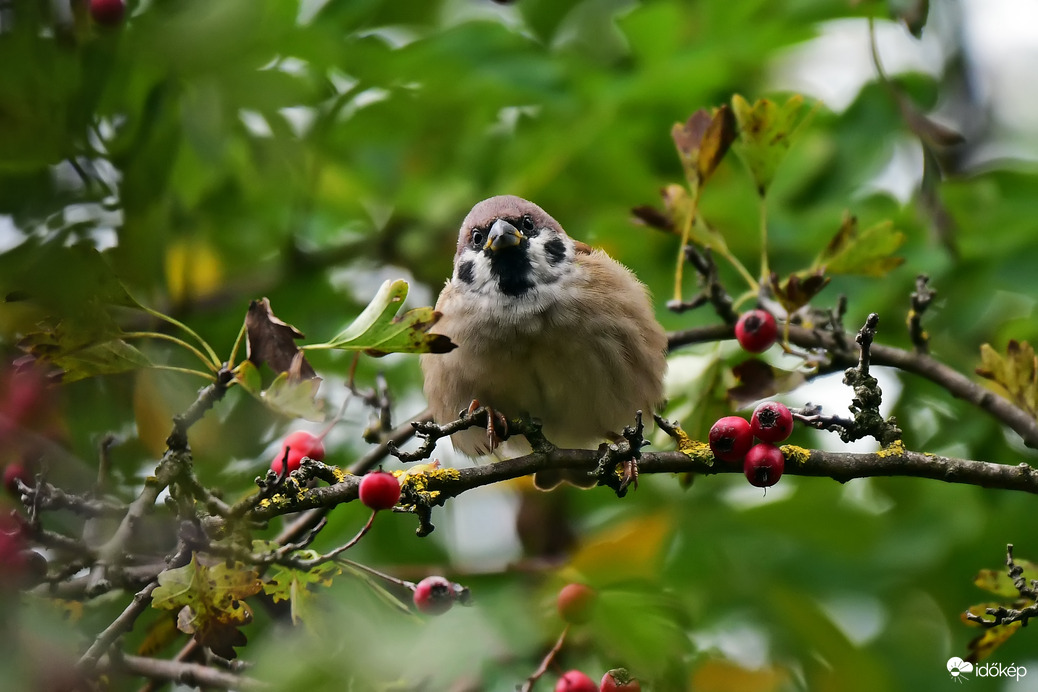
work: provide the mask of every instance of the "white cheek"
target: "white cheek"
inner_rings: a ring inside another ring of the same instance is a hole
[[[500,291],[497,278],[491,271],[489,258],[479,251],[466,249],[457,260],[452,280],[457,308],[468,314],[469,324],[477,333],[505,326],[521,331],[538,328],[539,321],[533,318],[550,310],[561,301],[567,302],[577,298],[586,283],[583,278],[585,269],[574,260],[575,246],[571,240],[565,239],[565,252],[563,258],[554,264],[550,263],[544,246],[553,236],[543,233],[531,240],[529,249],[534,286],[521,296],[507,296]],[[459,276],[461,264],[471,262],[470,281],[463,281]]]

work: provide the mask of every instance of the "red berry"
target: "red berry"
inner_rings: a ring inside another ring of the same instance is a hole
[[[770,401],[759,404],[755,409],[750,420],[750,425],[753,435],[761,441],[775,443],[785,440],[790,436],[793,428],[793,419],[790,410],[782,403]]]
[[[753,439],[749,423],[743,418],[736,416],[728,416],[720,419],[711,427],[709,434],[709,444],[716,458],[723,461],[732,462],[740,462],[752,445]]]
[[[447,612],[452,606],[455,599],[455,592],[454,585],[448,580],[441,576],[431,576],[422,580],[416,585],[413,596],[414,604],[419,611],[426,614],[437,615]]]
[[[570,670],[562,675],[555,687],[555,692],[598,692],[598,688],[590,677],[583,673],[577,670]]]
[[[125,0],[90,0],[89,10],[94,21],[105,26],[117,26],[122,22],[125,15],[126,7]]]
[[[599,692],[614,692],[618,690],[630,692],[641,692],[641,687],[638,681],[630,675],[626,669],[619,668],[608,671],[601,680]]]
[[[3,485],[13,496],[20,494],[14,481],[18,480],[28,487],[33,487],[35,483],[33,476],[26,467],[21,462],[15,461],[7,465],[4,469],[2,479]]]
[[[742,314],[735,325],[735,335],[742,348],[751,353],[760,353],[766,350],[776,341],[778,330],[775,318],[765,310],[755,309]]]
[[[744,474],[752,485],[759,487],[768,487],[776,484],[784,471],[784,455],[778,447],[770,443],[762,442],[751,448],[746,454],[744,462]]]
[[[560,590],[557,599],[557,609],[563,620],[572,624],[579,624],[586,623],[590,618],[598,595],[596,591],[589,586],[579,583],[569,583]]]
[[[401,493],[401,488],[398,478],[389,472],[378,471],[366,474],[361,480],[359,490],[359,498],[362,503],[373,510],[391,509],[399,500]]]
[[[282,471],[282,461],[285,457],[286,448],[288,448],[288,456],[287,460],[288,472],[297,471],[303,457],[308,457],[319,461],[324,459],[325,449],[321,438],[307,431],[296,431],[286,436],[279,451],[271,463],[271,469],[280,475]]]

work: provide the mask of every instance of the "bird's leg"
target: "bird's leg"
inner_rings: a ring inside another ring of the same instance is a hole
[[[488,405],[482,407],[486,411],[487,419],[486,429],[489,451],[493,452],[496,448],[504,439],[508,437],[508,421],[505,416]],[[467,415],[472,415],[482,406],[477,399],[473,399],[470,404],[466,412]],[[498,434],[498,428],[502,431],[503,435]]]
[[[608,436],[612,442],[605,445],[598,469],[596,473],[601,482],[613,488],[619,497],[623,497],[631,485],[637,490],[638,480],[638,462],[641,447],[648,443],[643,438],[644,426],[642,420],[642,412],[638,410],[635,425],[625,427],[621,434],[611,433]],[[618,479],[615,473],[616,465],[620,465],[620,473]]]
[[[629,443],[631,457],[622,462],[622,476],[620,490],[625,491],[628,485],[633,483],[633,487],[637,490],[638,482],[638,463],[641,448],[649,443],[644,438],[644,426],[642,418],[642,410],[637,410],[635,425],[625,427],[621,436]]]

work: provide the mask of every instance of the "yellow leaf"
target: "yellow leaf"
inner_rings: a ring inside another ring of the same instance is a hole
[[[223,267],[219,256],[211,245],[203,238],[192,237],[174,240],[167,248],[165,258],[165,271],[169,295],[173,303],[190,302],[208,297],[219,289],[223,280]]]
[[[781,668],[769,667],[756,670],[748,670],[728,661],[716,660],[709,660],[697,667],[689,683],[689,689],[699,692],[769,692],[774,690],[787,689],[789,680],[789,673]]]
[[[1019,342],[1012,340],[1008,343],[1005,357],[1000,354],[988,344],[981,345],[981,365],[975,369],[977,374],[994,382],[1001,387],[1012,401],[1032,415],[1038,417],[1038,364],[1033,347],[1027,341]]]
[[[635,579],[652,579],[656,577],[671,529],[671,519],[663,512],[634,518],[612,525],[600,534],[586,542],[574,556],[570,564],[571,568],[585,577],[590,583],[599,584]]]

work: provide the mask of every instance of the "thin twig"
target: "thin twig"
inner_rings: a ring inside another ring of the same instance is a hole
[[[547,653],[536,670],[527,679],[521,688],[521,692],[531,692],[535,683],[545,674],[557,655],[561,650],[569,630],[569,625],[566,625],[559,637],[551,649]]]

